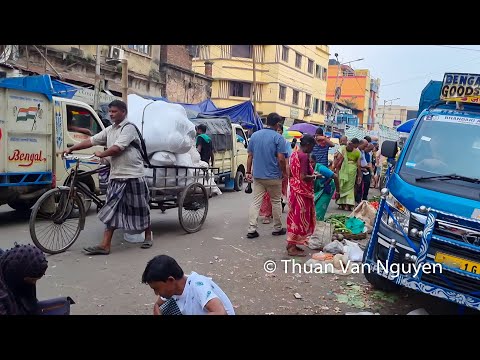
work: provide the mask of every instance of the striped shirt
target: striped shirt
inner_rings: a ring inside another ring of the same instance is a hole
[[[324,146],[321,146],[315,143],[312,153],[315,157],[317,163],[321,164],[328,167],[328,156],[329,150],[330,148],[328,144]]]

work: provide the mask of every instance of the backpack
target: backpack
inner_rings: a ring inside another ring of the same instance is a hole
[[[136,125],[130,122],[128,123],[122,127],[121,132],[124,128],[129,125],[132,125],[136,130],[140,140],[140,146],[137,142],[133,141],[129,144],[131,145],[139,151],[145,163],[150,169],[151,165],[147,154],[146,145],[142,135],[140,131]]]

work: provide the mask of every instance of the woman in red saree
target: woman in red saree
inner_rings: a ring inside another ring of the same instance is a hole
[[[289,256],[305,256],[304,251],[298,245],[306,245],[309,236],[313,234],[316,225],[316,221],[314,201],[314,192],[313,181],[316,177],[313,169],[310,163],[308,154],[312,151],[315,141],[311,135],[304,135],[300,142],[300,150],[292,154],[290,161],[290,176],[289,180],[290,184],[289,209],[287,220],[287,251]]]

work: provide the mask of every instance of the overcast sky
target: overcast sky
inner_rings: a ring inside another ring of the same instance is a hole
[[[330,58],[334,58],[334,54],[338,53],[340,63],[362,58],[365,60],[351,63],[352,69],[369,69],[372,78],[380,78],[381,82],[378,105],[383,105],[383,101],[397,98],[401,99],[386,104],[410,106],[418,106],[421,92],[430,80],[443,80],[444,72],[467,72],[480,74],[480,45],[364,45],[330,45]]]

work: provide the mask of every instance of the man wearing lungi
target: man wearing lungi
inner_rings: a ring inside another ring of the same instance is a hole
[[[141,247],[149,249],[152,245],[152,237],[150,223],[149,192],[144,176],[144,162],[141,152],[130,143],[135,142],[140,145],[140,139],[135,126],[127,120],[127,106],[123,101],[115,100],[109,104],[109,114],[112,124],[101,132],[67,149],[64,153],[69,154],[74,151],[89,148],[93,146],[102,145],[108,148],[104,151],[96,151],[95,155],[100,158],[109,158],[110,168],[110,173],[105,204],[98,213],[98,217],[106,226],[102,242],[97,246],[83,248],[88,255],[109,255],[112,237],[115,229],[122,229],[133,232],[140,232],[145,231],[145,240]]]

